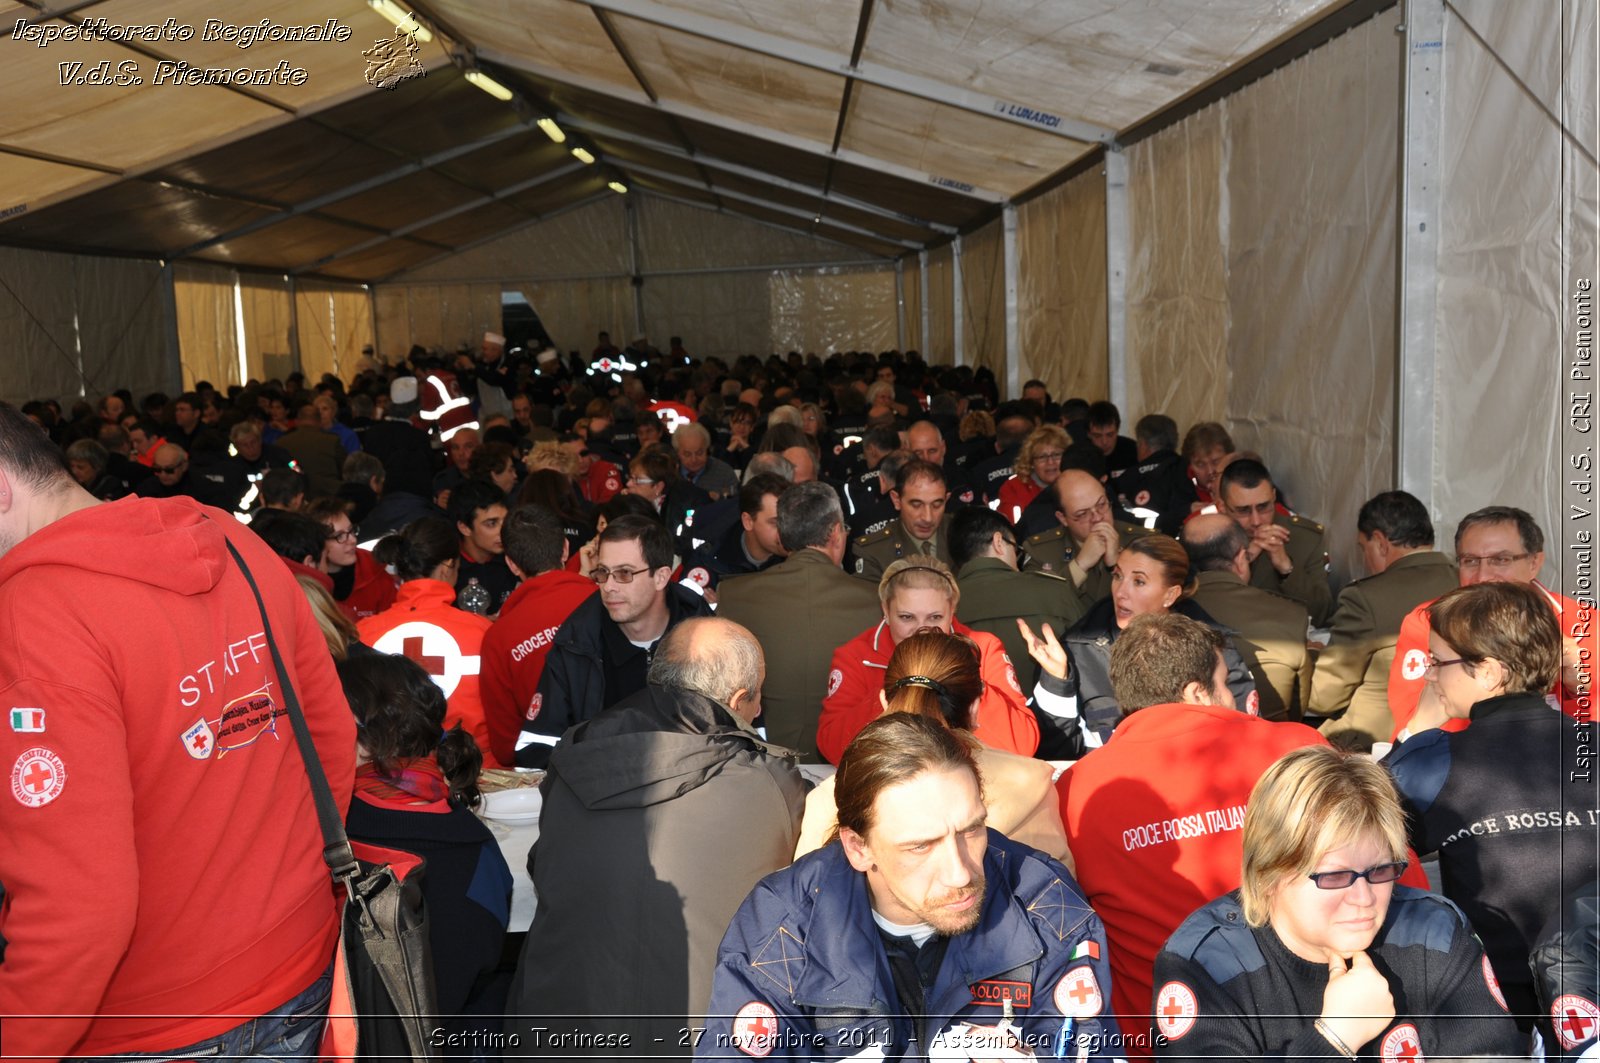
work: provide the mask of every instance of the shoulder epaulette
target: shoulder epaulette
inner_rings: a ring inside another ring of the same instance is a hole
[[[1041,532],[1029,537],[1026,541],[1029,544],[1042,543],[1062,538],[1066,533],[1066,529],[1058,525],[1057,527]]]
[[[889,526],[875,532],[871,532],[857,538],[854,545],[861,546],[869,545],[875,542],[886,540],[890,537],[891,533]]]
[[[1324,534],[1325,530],[1324,525],[1316,521],[1298,514],[1294,514],[1287,519],[1291,524],[1309,529],[1319,534]]]

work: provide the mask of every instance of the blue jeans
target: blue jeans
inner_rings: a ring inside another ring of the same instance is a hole
[[[332,987],[333,969],[332,965],[306,989],[278,1008],[216,1036],[183,1048],[163,1052],[119,1054],[68,1060],[63,1063],[89,1063],[93,1061],[137,1061],[217,1059],[270,1061],[315,1059],[326,1019]]]

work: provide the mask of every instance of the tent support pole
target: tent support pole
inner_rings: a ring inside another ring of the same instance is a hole
[[[303,365],[299,338],[298,315],[298,300],[297,283],[294,277],[291,275],[286,277],[289,297],[289,352],[294,371],[303,372]]]
[[[925,360],[932,355],[928,349],[930,332],[931,314],[929,299],[929,252],[923,249],[919,254],[920,322],[920,332],[917,349],[923,354]]]
[[[1110,400],[1130,417],[1127,363],[1127,276],[1130,236],[1129,232],[1128,159],[1119,146],[1112,145],[1105,151],[1107,322],[1108,387]]]
[[[906,349],[906,312],[904,288],[904,258],[896,258],[895,263],[896,321],[897,328],[896,349],[902,352]]]
[[[164,302],[164,327],[169,369],[169,383],[175,383],[177,392],[184,392],[183,366],[175,287],[175,262],[169,260],[163,264],[163,276],[161,280]]]
[[[636,201],[630,197],[625,200],[625,219],[627,231],[630,279],[632,291],[634,316],[633,329],[630,339],[645,332],[643,295],[642,291],[643,279],[640,273],[638,218]]]
[[[952,295],[953,361],[956,366],[966,365],[966,357],[964,337],[964,300],[962,266],[962,237],[958,234],[952,241]]]
[[[1003,250],[1005,293],[1005,377],[1002,395],[1008,398],[1019,398],[1021,390],[1020,345],[1020,254],[1018,242],[1018,219],[1016,206],[1008,202],[1003,209]]]
[[[1419,499],[1437,522],[1434,486],[1436,435],[1435,403],[1437,352],[1436,302],[1440,171],[1439,150],[1443,87],[1445,6],[1443,0],[1405,0],[1404,8],[1398,254],[1398,353],[1395,386],[1395,482]]]

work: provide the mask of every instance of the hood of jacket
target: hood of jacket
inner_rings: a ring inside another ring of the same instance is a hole
[[[216,517],[233,520],[221,511],[208,511],[190,496],[161,499],[130,497],[81,509],[49,524],[0,557],[0,585],[28,569],[56,566],[138,582],[183,595],[202,595],[213,589],[231,563]]]
[[[641,808],[682,797],[715,777],[731,760],[768,749],[753,733],[744,730],[729,709],[698,693],[651,684],[600,715],[578,726],[553,750],[547,770],[567,785],[589,811]]]

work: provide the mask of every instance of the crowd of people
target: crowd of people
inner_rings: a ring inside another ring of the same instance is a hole
[[[915,352],[721,359],[601,340],[590,356],[515,349],[491,332],[477,350],[367,359],[353,380],[284,381],[0,408],[0,686],[14,705],[0,742],[13,800],[0,805],[0,1005],[7,1051],[55,1059],[142,1053],[283,1058],[313,1053],[330,992],[336,919],[315,814],[273,660],[280,652],[352,838],[423,855],[442,1054],[465,1056],[943,1059],[1592,1057],[1600,1032],[1595,923],[1600,802],[1592,759],[1593,605],[1541,585],[1545,533],[1527,513],[1485,497],[1440,551],[1426,506],[1400,489],[1375,494],[1353,521],[1366,575],[1336,587],[1320,522],[1294,510],[1267,456],[1238,448],[1224,425],[1143,414],[1128,437],[1112,402],[1055,397],[1036,379],[1005,402],[986,370],[929,366]],[[526,864],[539,904],[524,939],[508,935],[513,873],[479,815],[484,771],[541,771],[542,822]]]

